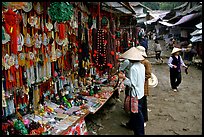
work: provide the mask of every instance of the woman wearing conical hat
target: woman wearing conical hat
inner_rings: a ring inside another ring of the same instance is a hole
[[[171,53],[171,57],[170,55],[168,62],[168,65],[170,69],[170,78],[171,88],[172,88],[174,92],[178,91],[177,87],[180,85],[182,79],[181,78],[181,66],[185,67],[186,69],[187,67],[183,61],[182,57],[179,54],[182,49],[174,47]]]
[[[151,74],[152,68],[151,64],[147,58],[147,55],[144,47],[142,46],[137,46],[137,50],[138,48],[139,50],[140,51],[142,55],[145,59],[141,61],[142,65],[143,63],[145,67],[145,78],[144,91],[144,95],[142,99],[142,111],[144,119],[144,126],[146,126],[146,122],[148,121],[147,100],[148,97],[146,96],[149,96],[149,80],[147,79],[151,78]]]
[[[131,47],[131,48],[122,54],[121,57],[130,61],[131,65],[130,69],[129,70],[128,75],[127,77],[123,75],[119,75],[120,78],[124,79],[124,84],[130,87],[129,93],[129,97],[125,98],[128,99],[129,99],[131,103],[126,105],[130,109],[127,111],[130,111],[130,120],[126,123],[122,123],[122,126],[124,126],[133,130],[135,135],[144,135],[144,120],[142,112],[141,103],[141,99],[144,95],[144,91],[145,75],[145,68],[143,64],[140,61],[145,59],[140,52],[136,47]]]

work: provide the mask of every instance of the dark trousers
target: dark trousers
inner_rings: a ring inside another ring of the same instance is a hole
[[[129,125],[134,132],[134,135],[144,135],[145,131],[144,130],[144,118],[142,113],[142,109],[141,102],[142,104],[141,100],[138,100],[138,113],[132,113],[131,111],[130,115],[130,119],[128,123],[128,127]]]
[[[144,122],[147,122],[148,121],[148,117],[147,104],[147,96],[144,95],[141,99],[142,104],[141,102],[142,109],[142,113],[144,118]]]
[[[156,54],[156,58],[157,60],[161,60],[161,51],[156,51],[155,54]]]
[[[181,72],[174,71],[170,70],[170,80],[172,89],[177,89],[177,88],[181,82]]]

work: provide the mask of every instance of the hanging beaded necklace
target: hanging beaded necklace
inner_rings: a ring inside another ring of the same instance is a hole
[[[97,32],[97,48],[96,63],[97,67],[101,70],[103,70],[106,64],[106,47],[107,41],[105,41],[104,36],[105,38],[104,34],[105,36],[105,31],[103,29],[99,29]]]

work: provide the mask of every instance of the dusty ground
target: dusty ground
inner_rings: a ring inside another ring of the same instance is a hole
[[[164,64],[155,64],[155,58],[148,58],[152,64],[152,71],[157,77],[159,81],[158,86],[150,89],[150,95],[148,99],[149,119],[145,128],[145,134],[148,135],[202,135],[202,71],[195,66],[191,65],[189,68],[189,74],[185,74],[183,70],[182,75],[182,82],[179,87],[179,92],[173,92],[170,87],[169,76],[169,71],[168,67],[166,63],[168,58],[164,58],[169,56],[170,51],[163,51],[164,60]],[[93,115],[87,115],[86,120],[89,134],[102,135],[133,135],[133,131],[124,128],[119,125],[123,121],[127,121],[129,116],[123,109],[124,91],[120,95],[120,100],[123,102],[120,102],[112,98],[96,113]],[[152,48],[150,44],[149,56],[153,55]]]

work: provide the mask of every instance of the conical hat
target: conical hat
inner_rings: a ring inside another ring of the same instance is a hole
[[[148,85],[152,87],[156,87],[158,84],[158,80],[156,76],[152,73],[151,74],[151,78],[148,79]]]
[[[121,58],[123,58],[131,60],[144,60],[144,58],[140,52],[136,47],[131,47],[130,49],[125,52],[121,55]]]
[[[137,46],[137,50],[138,48],[139,50],[144,57],[147,57],[147,55],[145,51],[145,48],[142,46]]]
[[[181,51],[181,49],[179,48],[174,47],[171,53],[171,54]]]

